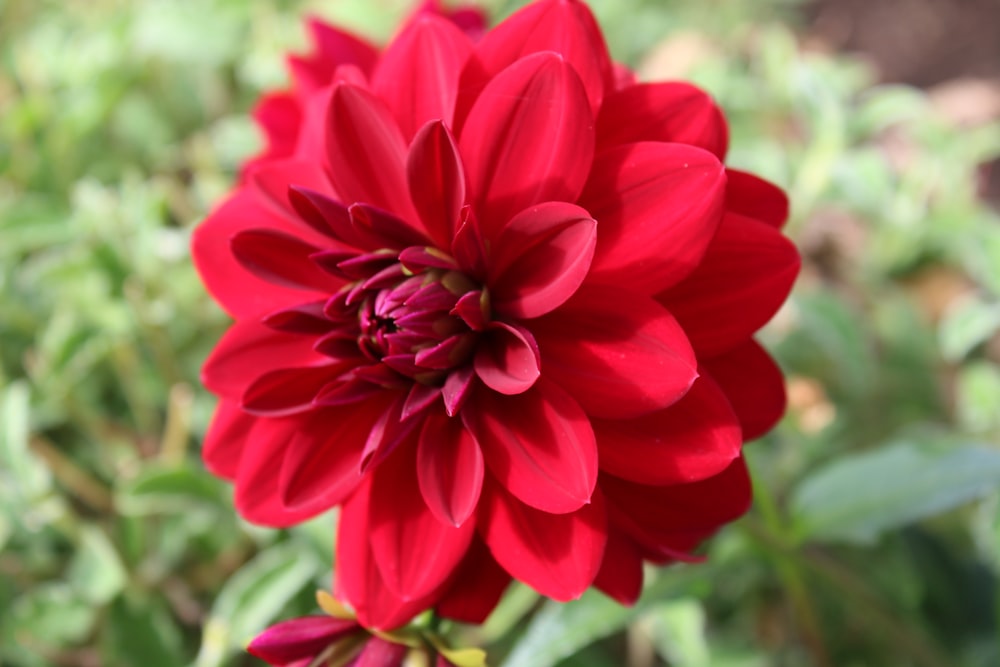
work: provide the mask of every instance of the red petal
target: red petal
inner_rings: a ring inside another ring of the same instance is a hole
[[[414,453],[412,448],[401,448],[381,464],[374,472],[370,510],[370,536],[373,555],[385,582],[393,592],[405,599],[415,599],[430,595],[447,580],[464,556],[475,532],[475,520],[467,520],[460,527],[443,523],[425,504],[416,478]]]
[[[599,222],[597,247],[588,281],[608,284],[624,284],[637,291],[654,293],[680,281],[698,265],[718,226],[723,208],[725,172],[718,160],[707,151],[686,145],[643,142],[618,147],[604,152],[596,158],[591,176],[580,202]]]
[[[303,419],[289,443],[283,463],[278,472],[278,489],[282,502],[287,509],[295,511],[323,511],[343,501],[361,482],[360,460],[369,431],[384,407],[384,403],[377,400],[368,400],[360,404],[347,407],[315,410]]]
[[[396,119],[405,139],[409,140],[427,121],[440,120],[450,126],[452,123],[460,73],[473,48],[468,37],[451,22],[432,15],[423,15],[410,23],[392,42],[384,53],[372,79],[371,89],[386,103]]]
[[[561,513],[570,512],[589,502],[595,489],[597,466],[597,452],[593,432],[586,415],[575,401],[554,385],[540,381],[527,392],[513,396],[505,396],[479,387],[462,412],[463,419],[482,448],[485,460],[493,475],[504,488],[529,505],[545,512]]]
[[[594,586],[619,603],[630,606],[637,601],[641,593],[643,581],[643,569],[642,556],[633,541],[613,528],[609,533],[601,567],[594,581]]]
[[[379,637],[373,636],[366,643],[362,651],[355,660],[351,662],[351,667],[399,667],[403,664],[409,650],[408,646],[384,640]]]
[[[271,664],[283,665],[296,660],[314,658],[339,638],[349,633],[360,630],[356,622],[327,616],[305,616],[281,622],[270,627],[253,639],[247,647],[249,653]]]
[[[484,496],[484,512],[480,524],[482,536],[498,562],[515,578],[525,583],[544,595],[559,601],[567,601],[578,598],[592,583],[599,570],[607,537],[607,518],[602,493],[594,492],[591,503],[569,514],[552,514],[529,507],[497,488]]]
[[[214,474],[225,479],[234,480],[238,471],[240,459],[251,430],[257,419],[243,412],[235,401],[220,400],[216,409],[202,446],[202,457],[208,470]]]
[[[721,160],[725,157],[728,140],[728,131],[723,114],[709,95],[695,86],[680,82],[635,85],[608,96],[605,100],[597,120],[597,132],[598,150],[624,144],[642,141],[666,142],[687,144],[708,150]]]
[[[573,396],[588,414],[599,417],[620,419],[640,415],[669,406],[685,394],[697,376],[694,354],[684,332],[667,310],[650,298],[630,291],[601,287],[583,287],[559,309],[533,322],[532,327],[542,353],[545,377],[556,382]]]
[[[426,230],[440,249],[449,250],[465,199],[466,190],[464,168],[453,135],[441,121],[430,121],[418,132],[411,145],[407,161],[407,173],[410,195]]]
[[[261,375],[244,391],[241,402],[242,409],[257,416],[279,417],[292,415],[311,409],[314,399],[327,384],[335,380],[349,366],[341,363],[333,363],[321,366],[316,366],[278,369]]]
[[[476,440],[459,419],[450,418],[436,411],[427,415],[421,432],[417,451],[416,470],[420,491],[429,509],[444,525],[459,526],[465,523],[477,505],[483,480],[484,470],[483,455]]]
[[[334,277],[323,271],[310,259],[310,255],[318,252],[318,248],[291,235],[275,230],[261,229],[239,231],[230,241],[231,250],[241,265],[258,278],[291,289],[331,293],[343,286],[344,281]]]
[[[272,160],[278,160],[291,156],[294,152],[300,127],[303,121],[299,99],[288,91],[265,93],[257,102],[251,114],[259,127],[263,130],[267,147],[244,165],[243,174],[247,174],[254,167]]]
[[[771,429],[783,415],[786,405],[785,385],[781,370],[762,347],[753,340],[749,340],[738,347],[724,354],[705,360],[704,365],[712,377],[722,388],[741,422],[744,440],[751,440],[759,437]]]
[[[240,398],[248,386],[261,375],[279,368],[325,364],[330,360],[312,349],[313,340],[308,337],[276,331],[256,321],[245,320],[234,323],[222,337],[205,363],[201,373],[201,381],[211,391],[217,395],[232,399]]]
[[[699,356],[712,356],[731,349],[745,341],[769,320],[785,300],[800,268],[800,260],[796,248],[773,226],[734,214],[727,214],[701,264],[686,280],[658,297],[683,326]]]
[[[474,366],[477,376],[490,388],[502,394],[519,394],[530,389],[540,375],[539,366],[540,362],[538,346],[530,332],[522,327],[501,322],[493,322],[488,327],[486,332],[480,336],[479,346],[474,359]]]
[[[303,230],[302,226],[277,213],[249,190],[241,190],[222,204],[195,230],[192,242],[192,252],[196,267],[209,292],[229,314],[236,318],[257,316],[263,313],[307,299],[302,292],[268,282],[251,274],[239,264],[229,248],[232,235],[249,228],[270,228],[287,230],[298,235]],[[323,295],[316,292],[315,299]]]
[[[483,623],[496,606],[511,580],[510,575],[497,563],[484,543],[478,537],[473,539],[467,554],[449,585],[448,589],[435,609],[438,615],[464,623],[475,624]]]
[[[789,201],[783,190],[777,186],[753,174],[733,169],[727,169],[727,179],[726,202],[727,209],[735,213],[756,219],[779,228],[783,226],[789,215]]]
[[[528,56],[514,63],[491,80],[473,107],[460,137],[461,153],[465,159],[471,198],[486,236],[492,236],[512,215],[544,201],[575,201],[586,180],[593,156],[593,122],[583,86],[573,68],[557,54],[549,52]]]
[[[547,202],[522,212],[512,218],[502,229],[495,243],[488,278],[494,311],[514,318],[533,318],[554,310],[574,293],[586,277],[595,251],[597,236],[597,224],[584,209],[574,205],[560,202]]]
[[[373,205],[409,220],[413,219],[413,211],[408,194],[405,169],[406,143],[395,121],[383,103],[366,90],[350,84],[339,84],[334,88],[327,116],[326,148],[331,180],[343,203],[348,204],[359,202]]]
[[[640,484],[662,485],[692,482],[718,474],[739,456],[742,440],[740,424],[724,393],[709,377],[701,376],[692,386],[685,396],[670,407],[630,420],[591,420],[598,443],[600,468],[604,471]]]
[[[517,60],[539,52],[554,52],[562,57],[573,69],[582,82],[590,109],[596,114],[606,91],[611,89],[614,77],[611,60],[600,28],[586,4],[574,0],[550,0],[530,4],[512,15],[488,32],[477,45],[468,67],[463,73],[460,87],[462,91],[455,125],[460,128],[469,107],[489,80]]]
[[[272,161],[262,164],[247,172],[247,178],[251,187],[280,214],[287,216],[293,221],[300,222],[301,218],[289,200],[289,186],[298,186],[333,195],[332,187],[321,166],[304,160],[288,159],[277,161]]]
[[[351,34],[340,30],[315,17],[310,17],[306,24],[317,51],[307,56],[294,58],[299,67],[293,67],[292,72],[296,84],[308,90],[324,86],[329,82],[336,68],[343,65],[354,65],[366,73],[370,72],[378,57],[378,51],[366,42]]]

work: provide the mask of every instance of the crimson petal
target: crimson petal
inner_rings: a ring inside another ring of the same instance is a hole
[[[546,202],[516,215],[503,227],[495,243],[488,278],[494,311],[514,318],[533,318],[554,310],[574,293],[586,277],[595,250],[597,238],[597,223],[583,208],[563,202]]]
[[[636,545],[627,537],[616,530],[610,529],[601,567],[594,581],[594,586],[616,601],[624,605],[632,605],[637,601],[641,593],[643,580],[643,568],[642,557]]]
[[[231,250],[239,263],[258,278],[287,288],[329,293],[340,288],[344,282],[321,270],[310,258],[319,248],[283,232],[269,229],[252,229],[239,232],[230,239]]]
[[[333,195],[332,187],[320,166],[305,160],[293,159],[265,162],[247,172],[247,176],[249,184],[260,194],[262,198],[273,206],[275,211],[297,222],[302,220],[289,199],[289,187],[294,185]]]
[[[410,147],[406,165],[410,196],[426,229],[439,248],[450,249],[454,228],[459,222],[462,207],[465,203],[466,189],[464,168],[454,137],[442,121],[429,121],[416,135]]]
[[[695,86],[680,81],[635,85],[608,96],[605,100],[597,120],[597,132],[598,150],[640,141],[650,141],[689,144],[709,151],[721,160],[725,157],[728,141],[728,131],[723,113],[709,95]]]
[[[499,564],[513,576],[544,595],[560,601],[577,599],[592,583],[600,567],[607,538],[607,517],[602,494],[596,490],[591,503],[569,514],[554,514],[529,507],[494,486],[484,497],[484,514],[480,523],[480,532]]]
[[[540,358],[537,344],[531,333],[521,326],[499,322],[492,322],[481,336],[478,349],[474,358],[474,368],[477,375],[488,387],[502,394],[518,394],[528,390],[540,376]]]
[[[597,462],[596,442],[587,416],[572,398],[553,384],[540,381],[527,392],[513,396],[506,396],[478,387],[470,398],[471,403],[462,412],[462,418],[482,448],[485,460],[493,475],[505,489],[527,504],[544,512],[559,513],[571,512],[590,502],[596,484]]]
[[[677,283],[698,265],[719,224],[724,202],[725,170],[714,155],[698,148],[679,144],[642,142],[617,147],[602,153],[595,159],[592,173],[581,198],[581,204],[599,221],[598,242],[588,281],[606,284],[625,284],[636,290],[651,294]]]
[[[273,625],[253,639],[247,647],[249,653],[271,664],[284,664],[303,659],[311,659],[323,651],[337,639],[360,628],[355,621],[324,616],[308,616],[290,619]]]
[[[301,413],[312,408],[314,399],[327,384],[335,380],[351,364],[331,363],[326,365],[292,368],[284,368],[264,373],[248,386],[242,395],[241,407],[246,411],[257,416],[277,417]]]
[[[592,416],[617,419],[637,416],[669,406],[685,394],[697,376],[695,356],[684,332],[667,310],[651,298],[633,292],[605,287],[583,287],[559,309],[533,322],[532,327],[545,361],[545,377],[559,384]]]
[[[599,451],[599,462],[602,470],[637,483],[653,485],[663,485],[696,481],[718,474],[739,456],[742,440],[740,424],[725,394],[710,378],[703,376],[698,378],[684,397],[668,408],[628,420],[592,420]]]
[[[352,667],[397,667],[402,664],[410,648],[403,644],[387,641],[374,635],[365,644],[361,652],[354,661],[350,663]]]
[[[437,615],[464,623],[475,624],[483,623],[496,606],[511,580],[510,576],[496,561],[483,541],[477,536],[472,542],[464,560],[457,570],[447,590],[435,608]]]
[[[751,440],[761,436],[772,428],[783,415],[786,405],[786,396],[784,380],[781,370],[763,348],[753,340],[749,340],[729,352],[705,360],[704,365],[712,377],[722,388],[741,422],[744,440]]]
[[[460,526],[468,520],[477,505],[484,476],[483,456],[477,441],[459,420],[436,412],[427,415],[421,431],[417,449],[416,470],[420,491],[429,509],[444,525]]]
[[[466,164],[471,199],[486,236],[491,236],[512,216],[529,207],[545,201],[575,201],[586,181],[593,154],[593,120],[582,83],[573,68],[556,53],[546,52],[528,56],[512,64],[489,82],[473,107],[458,141]]]
[[[727,179],[726,202],[727,209],[735,213],[756,219],[779,228],[783,226],[789,215],[789,200],[781,188],[753,174],[733,169],[727,169]]]
[[[392,42],[384,53],[372,78],[371,90],[385,101],[397,120],[405,139],[409,140],[424,123],[437,118],[451,126],[457,96],[459,75],[472,49],[469,38],[450,21],[431,15],[423,15],[411,22]]]
[[[213,416],[210,427],[206,433],[202,448],[202,457],[208,470],[214,474],[225,479],[234,480],[238,471],[240,459],[250,431],[256,422],[256,418],[243,412],[235,401],[220,400]]]
[[[785,300],[800,268],[800,258],[794,245],[773,226],[734,214],[727,214],[700,265],[687,279],[657,297],[677,318],[688,334],[699,356],[710,356],[728,351],[746,340],[769,320]]]

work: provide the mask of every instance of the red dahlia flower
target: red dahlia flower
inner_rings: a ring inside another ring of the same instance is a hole
[[[798,254],[779,231],[788,211],[784,194],[766,181],[722,166],[728,137],[723,115],[706,94],[684,83],[637,84],[612,62],[590,10],[578,0],[543,0],[515,14],[474,43],[450,21],[427,14],[413,20],[378,57],[341,61],[305,103],[293,155],[258,161],[242,186],[195,232],[194,259],[210,291],[236,320],[203,369],[205,384],[222,398],[203,451],[209,469],[235,482],[237,508],[249,521],[286,526],[340,505],[335,589],[368,627],[394,628],[428,606],[447,617],[480,622],[513,576],[558,601],[578,597],[591,583],[625,603],[638,597],[643,563],[687,559],[698,542],[745,511],[752,495],[740,447],[772,426],[785,406],[781,373],[752,336],[783,303],[799,267]]]

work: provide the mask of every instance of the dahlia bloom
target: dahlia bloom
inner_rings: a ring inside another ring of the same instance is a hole
[[[770,428],[785,408],[782,373],[752,337],[784,301],[799,267],[797,251],[780,233],[788,203],[777,186],[723,165],[728,133],[721,111],[705,93],[683,82],[641,84],[611,59],[591,11],[579,0],[542,0],[516,13],[475,42],[449,19],[424,12],[410,22],[385,50],[342,50],[301,103],[293,150],[266,153],[247,171],[242,185],[195,231],[194,258],[207,287],[235,321],[204,366],[203,381],[221,400],[203,448],[208,468],[235,483],[237,509],[251,522],[284,527],[340,505],[334,590],[366,627],[395,628],[426,608],[459,620],[481,622],[513,576],[558,601],[576,598],[592,584],[626,604],[638,598],[644,561],[690,560],[697,544],[747,509],[752,491],[740,447]]]

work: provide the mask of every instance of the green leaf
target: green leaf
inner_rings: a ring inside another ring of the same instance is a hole
[[[111,607],[108,621],[104,626],[108,661],[117,666],[130,667],[137,665],[144,667],[176,667],[187,662],[180,630],[162,601],[158,599],[146,599],[118,598]]]
[[[215,510],[228,507],[229,501],[228,493],[224,484],[203,470],[192,468],[149,466],[133,479],[123,484],[116,494],[116,505],[123,514],[132,515],[166,514],[175,515],[194,510]]]
[[[51,481],[49,472],[42,461],[29,449],[30,405],[30,393],[27,383],[18,381],[8,386],[0,397],[0,480],[4,480],[4,487],[13,488],[14,499],[19,502],[28,502],[42,495],[49,489]],[[0,499],[5,495],[4,491],[0,491]]]
[[[103,532],[95,526],[85,524],[81,529],[78,549],[69,568],[68,576],[71,584],[82,599],[93,604],[103,604],[111,600],[124,588],[126,581],[126,572],[114,547]]]
[[[96,609],[90,604],[76,596],[68,585],[61,583],[51,583],[36,587],[18,599],[10,611],[5,614],[5,635],[10,632],[10,637],[19,645],[28,650],[55,649],[75,644],[83,640],[91,630],[96,617]]]
[[[285,605],[309,582],[319,573],[320,565],[312,553],[293,543],[286,543],[269,548],[244,565],[223,585],[204,627],[202,642],[195,667],[215,667],[222,664],[229,655],[242,648],[245,643],[283,612]]]
[[[988,303],[978,298],[973,297],[955,303],[946,313],[940,327],[939,336],[942,352],[945,358],[951,361],[961,360],[974,348],[989,338],[1000,329],[1000,303]]]
[[[1000,451],[980,445],[932,446],[908,442],[899,442],[874,451],[843,457],[815,471],[798,486],[791,499],[791,511],[802,539],[871,543],[883,532],[948,510],[984,494],[1000,483]]]
[[[701,603],[694,599],[689,598],[670,601],[657,605],[646,614],[642,620],[643,626],[648,629],[659,655],[673,667],[709,667],[712,663],[706,635],[706,615]]]

